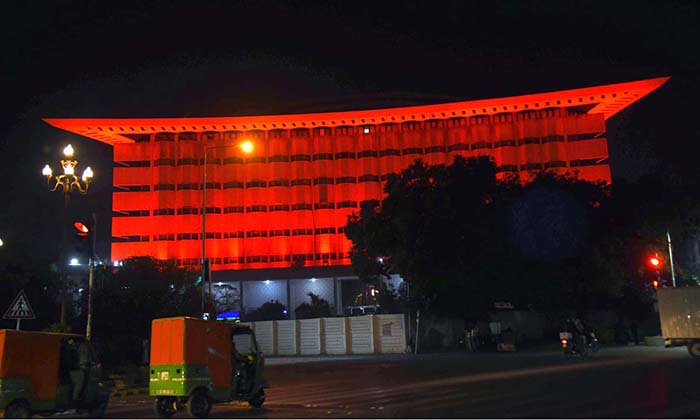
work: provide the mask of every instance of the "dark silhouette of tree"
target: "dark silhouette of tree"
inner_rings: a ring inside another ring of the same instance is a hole
[[[326,300],[319,297],[319,296],[310,292],[307,294],[310,298],[310,302],[304,302],[298,306],[295,310],[296,319],[303,319],[327,317],[332,316],[332,310],[329,304]]]

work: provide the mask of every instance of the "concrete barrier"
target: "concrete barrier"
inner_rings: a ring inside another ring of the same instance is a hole
[[[304,319],[298,321],[299,335],[299,351],[301,355],[321,355],[324,351],[325,343],[323,331],[323,322],[319,317],[314,319]]]
[[[349,330],[347,326],[347,318],[334,317],[336,318],[323,318],[325,342],[325,354],[332,354],[337,355],[344,354],[348,354],[348,343],[349,341],[348,336]]]
[[[349,349],[351,354],[360,354],[373,353],[375,352],[374,343],[374,328],[373,315],[349,317],[350,341]]]
[[[297,355],[299,352],[298,346],[299,342],[298,332],[299,332],[297,320],[280,320],[278,321],[274,321],[277,332],[277,355]]]
[[[374,344],[376,353],[403,353],[406,348],[406,341],[405,322],[403,314],[388,314],[384,315],[374,315]]]
[[[276,342],[276,330],[274,327],[274,321],[262,321],[254,323],[254,330],[260,351],[267,355],[277,355]]]

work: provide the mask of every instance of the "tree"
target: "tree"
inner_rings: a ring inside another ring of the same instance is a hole
[[[247,313],[243,314],[243,320],[247,322],[257,321],[280,320],[288,319],[287,309],[283,304],[276,300],[274,301],[266,302],[258,308]]]
[[[310,298],[310,303],[304,302],[298,306],[295,310],[296,319],[303,319],[327,317],[332,316],[332,310],[328,302],[311,292],[307,294]]]

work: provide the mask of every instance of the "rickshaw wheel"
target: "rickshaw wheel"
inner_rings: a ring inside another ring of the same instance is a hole
[[[168,418],[173,416],[176,412],[176,399],[173,397],[159,397],[155,399],[154,407],[155,415],[159,418]]]
[[[261,390],[252,398],[248,401],[251,407],[256,408],[261,408],[265,400],[265,394],[263,389],[259,389]]]
[[[4,418],[17,418],[26,419],[32,417],[31,409],[26,401],[15,401],[5,408]]]
[[[187,403],[187,411],[189,416],[195,418],[204,418],[208,416],[211,409],[211,402],[207,396],[205,391],[199,390],[193,393],[190,397]]]

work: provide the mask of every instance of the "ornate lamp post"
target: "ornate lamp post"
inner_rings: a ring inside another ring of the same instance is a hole
[[[81,178],[74,174],[78,164],[77,160],[73,159],[74,149],[70,144],[63,149],[64,159],[60,160],[61,166],[63,170],[63,174],[53,176],[53,172],[51,168],[48,164],[44,167],[42,173],[47,179],[47,186],[51,192],[59,190],[64,193],[64,221],[63,246],[61,260],[62,273],[60,323],[65,324],[66,299],[67,273],[66,269],[68,233],[70,224],[70,214],[71,192],[76,191],[82,194],[86,194],[90,183],[93,177],[93,172],[89,166],[84,171]]]
[[[202,288],[201,303],[203,316],[205,312],[205,288],[204,281],[207,277],[207,266],[205,254],[206,234],[206,199],[207,169],[207,159],[209,150],[237,148],[244,154],[248,155],[252,153],[254,149],[254,143],[246,140],[234,145],[228,145],[216,146],[205,148],[204,154],[203,165],[202,200],[201,214],[202,218],[201,247],[201,268]],[[208,280],[208,288],[210,296],[212,292],[211,277]]]

